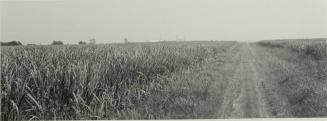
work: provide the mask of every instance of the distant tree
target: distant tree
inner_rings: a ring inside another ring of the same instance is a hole
[[[36,45],[37,44],[26,44],[30,46]]]
[[[89,40],[89,44],[96,44],[96,39],[94,38],[90,39]]]
[[[10,42],[1,42],[1,46],[15,46],[22,45],[22,43],[18,41],[12,41]]]
[[[88,44],[84,41],[79,41],[78,44],[85,45],[83,44]]]
[[[129,43],[129,42],[128,38],[124,38],[124,43]]]
[[[61,41],[54,41],[53,40],[52,45],[62,45],[65,44]]]

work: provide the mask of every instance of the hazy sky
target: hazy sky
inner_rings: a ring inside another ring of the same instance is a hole
[[[48,44],[55,40],[61,40],[67,43],[76,43],[81,40],[87,40],[91,38],[96,38],[98,43],[122,42],[125,37],[132,41],[138,41],[164,39],[175,39],[177,35],[188,40],[250,40],[273,39],[296,38],[314,38],[327,37],[327,0],[83,0],[42,0],[38,1],[1,1],[1,41],[8,41],[15,40],[20,41],[24,44],[31,43],[37,43]]]

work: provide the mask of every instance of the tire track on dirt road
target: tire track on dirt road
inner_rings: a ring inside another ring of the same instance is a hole
[[[265,101],[261,93],[263,88],[260,88],[260,85],[263,80],[260,77],[257,71],[254,58],[255,54],[252,50],[248,43],[242,43],[242,46],[240,46],[239,64],[235,65],[239,67],[237,67],[232,77],[228,80],[229,84],[226,90],[222,104],[219,114],[219,118],[259,118],[270,117],[266,105]]]

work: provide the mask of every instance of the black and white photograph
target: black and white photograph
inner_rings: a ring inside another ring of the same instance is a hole
[[[66,120],[202,120],[206,119],[225,120],[233,120],[300,119],[314,119],[327,120],[327,0],[0,0],[1,85],[0,97],[1,115],[1,121]]]

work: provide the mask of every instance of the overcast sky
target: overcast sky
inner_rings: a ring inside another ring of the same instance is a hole
[[[91,38],[96,38],[98,43],[122,42],[125,37],[132,41],[156,40],[160,39],[173,40],[176,36],[190,40],[235,40],[246,41],[266,39],[307,38],[318,38],[327,37],[327,0],[83,0],[42,0],[38,1],[2,1],[1,8],[1,41],[8,41],[15,40],[20,41],[24,44],[30,43],[43,44],[48,44],[55,40],[61,40],[67,43],[76,43],[81,40],[87,40]]]

